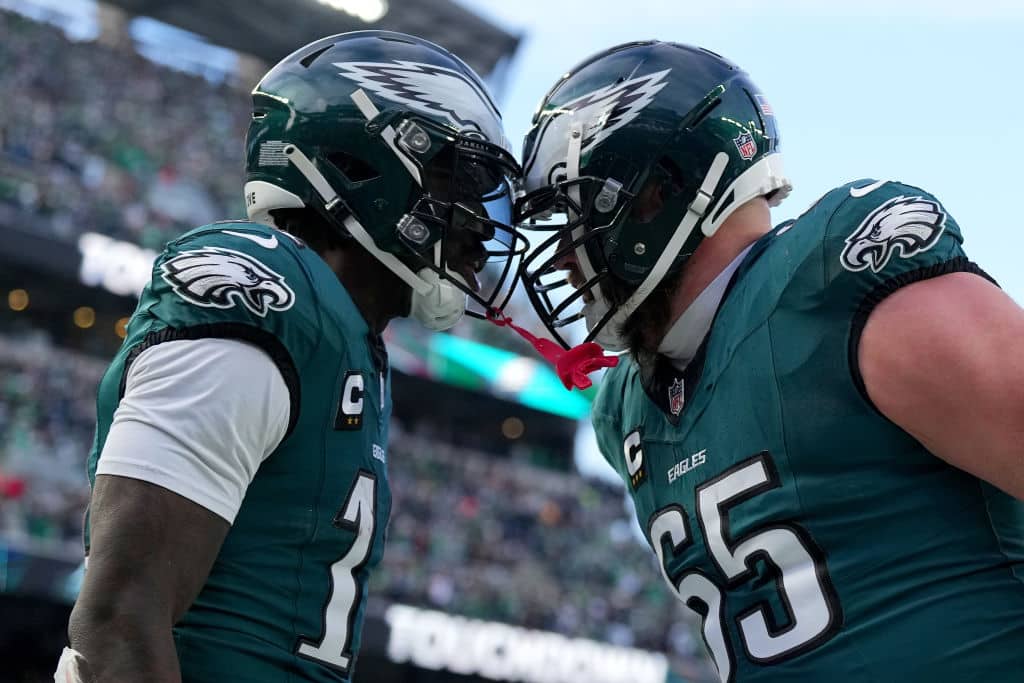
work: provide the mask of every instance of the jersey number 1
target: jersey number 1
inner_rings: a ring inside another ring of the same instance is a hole
[[[667,539],[672,552],[678,552],[693,542],[687,513],[679,504],[663,508],[651,516],[649,535],[665,579],[679,600],[701,617],[703,636],[723,683],[734,680],[735,656],[726,628],[724,603],[729,590],[758,577],[754,563],[761,561],[773,572],[786,623],[780,625],[767,603],[755,604],[736,617],[740,640],[749,659],[760,664],[779,662],[818,646],[830,637],[841,622],[839,605],[820,554],[804,529],[792,523],[769,525],[748,531],[744,536],[735,538],[731,535],[728,513],[730,508],[781,485],[769,454],[764,452],[733,467],[696,488],[697,517],[709,556],[725,583],[723,588],[705,573],[692,568],[672,577],[668,572],[663,544]]]
[[[331,591],[323,612],[323,635],[317,642],[300,636],[297,651],[298,655],[317,660],[347,675],[353,656],[351,648],[352,626],[362,594],[361,588],[356,578],[356,573],[366,561],[370,553],[376,522],[375,510],[376,488],[376,478],[365,472],[360,472],[341,511],[333,521],[336,526],[357,531],[355,539],[346,554],[331,565]]]

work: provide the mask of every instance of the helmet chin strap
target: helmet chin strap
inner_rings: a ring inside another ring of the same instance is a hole
[[[412,298],[410,316],[432,331],[442,331],[452,328],[463,316],[467,301],[466,293],[440,277],[437,272],[429,268],[425,268],[420,271],[420,277],[433,286],[425,296],[414,293]],[[456,273],[451,273],[450,277],[456,278],[461,282],[468,285],[463,277]]]
[[[617,351],[625,350],[627,344],[618,331],[629,317],[644,301],[662,280],[681,249],[697,224],[704,217],[714,198],[714,192],[728,164],[729,156],[720,151],[715,157],[696,195],[663,251],[646,277],[632,294],[615,312],[603,326],[592,332],[592,338],[608,350]],[[600,302],[607,306],[602,297],[598,298],[599,292],[595,292],[595,303],[589,305],[593,307]]]
[[[605,349],[610,351],[617,352],[626,350],[627,345],[626,341],[618,332],[610,317],[605,324],[600,324],[608,315],[611,307],[607,300],[598,290],[594,295],[594,301],[584,305],[583,312],[588,330],[596,330],[591,339]]]
[[[377,247],[372,237],[354,215],[348,214],[342,221],[345,228],[360,245],[407,284],[413,291],[410,315],[429,329],[437,331],[452,328],[461,318],[466,308],[466,294],[459,288],[444,280],[432,269],[426,267],[415,273],[394,255]],[[339,206],[341,200],[337,193],[316,167],[295,145],[287,145],[284,150],[286,156],[320,196],[327,210],[331,212]],[[449,273],[453,277],[460,277],[454,273]],[[435,260],[439,257],[435,251]]]
[[[422,268],[416,275],[417,279],[427,287],[421,288],[414,287],[410,315],[426,327],[434,331],[450,329],[461,319],[465,311],[468,299],[466,293],[443,278],[434,269]],[[387,125],[380,132],[381,137],[403,165],[419,187],[423,188],[423,182],[419,168],[399,147],[396,142],[397,134],[393,126]],[[349,96],[369,123],[381,113],[361,87]],[[441,243],[437,242],[434,251],[434,266],[441,267]],[[468,287],[463,276],[445,268],[448,278],[455,278]],[[375,249],[374,255],[384,254],[400,264],[393,255]],[[394,269],[386,260],[382,259],[389,268]]]
[[[344,226],[356,241],[404,281],[416,292],[424,294],[432,287],[393,255],[378,248],[367,231],[353,215],[349,214],[342,221]],[[321,197],[327,210],[331,211],[336,208],[341,200],[333,188],[307,156],[294,145],[287,145],[283,151],[289,160],[306,179]]]

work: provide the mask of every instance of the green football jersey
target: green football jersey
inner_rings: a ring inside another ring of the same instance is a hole
[[[873,307],[896,289],[916,281],[956,271],[982,272],[965,258],[959,226],[933,196],[912,186],[863,180],[833,190],[796,221],[778,227],[755,244],[738,269],[696,359],[681,373],[662,358],[650,368],[624,361],[605,377],[592,416],[602,453],[625,481],[642,527],[673,594],[700,617],[703,639],[723,681],[960,683],[970,681],[996,683],[1024,681],[1024,504],[936,457],[876,410],[866,395],[857,365],[857,341]]]
[[[235,338],[261,347],[277,365],[290,393],[291,409],[287,435],[258,468],[204,587],[174,633],[183,679],[190,683],[236,681],[264,683],[345,681],[350,677],[360,641],[368,575],[381,558],[391,500],[385,463],[390,411],[390,378],[383,346],[370,330],[333,271],[315,252],[287,234],[251,222],[222,222],[199,228],[170,243],[154,264],[153,275],[128,326],[127,338],[99,385],[97,437],[87,465],[91,483],[132,361],[145,349],[167,341],[206,338]],[[190,549],[181,548],[184,562]]]

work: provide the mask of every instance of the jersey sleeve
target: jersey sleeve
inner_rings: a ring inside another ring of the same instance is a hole
[[[826,285],[837,294],[847,293],[855,298],[885,287],[892,291],[911,282],[945,273],[972,269],[962,247],[963,237],[956,221],[933,195],[923,190],[900,183],[878,181],[865,187],[856,184],[839,189],[847,194],[831,216],[826,227],[824,261]]]
[[[153,483],[187,498],[232,523],[248,487],[263,460],[275,450],[285,434],[289,420],[289,392],[274,362],[261,350],[245,342],[227,339],[179,340],[155,346],[140,354],[128,372],[124,395],[116,411],[95,473],[127,477]]]
[[[965,253],[959,225],[936,197],[924,190],[897,182],[862,180],[834,190],[840,198],[826,224],[823,251],[823,291],[819,304],[849,320],[848,354],[855,381],[863,393],[863,387],[856,361],[856,353],[862,331],[873,309],[890,294],[912,283],[954,272],[971,272],[991,280]]]
[[[289,390],[293,425],[298,413],[299,395],[298,370],[313,353],[320,335],[321,323],[316,293],[298,252],[302,247],[276,230],[256,224],[232,222],[207,226],[195,230],[168,244],[154,264],[152,275],[128,328],[131,350],[127,357],[121,388],[123,394],[125,378],[136,358],[151,347],[171,341],[211,338],[230,339],[247,342],[261,348],[278,368]]]

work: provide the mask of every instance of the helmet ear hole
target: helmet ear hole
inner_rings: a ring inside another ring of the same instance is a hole
[[[335,168],[344,175],[347,180],[353,184],[360,183],[380,177],[380,172],[367,162],[343,151],[335,151],[328,155],[328,159]]]
[[[639,189],[630,207],[630,219],[639,224],[650,224],[659,218],[667,203],[679,197],[685,189],[685,177],[679,166],[667,156],[663,156],[653,164],[652,168],[644,183]]]
[[[671,195],[676,195],[681,193],[686,185],[685,175],[681,169],[674,160],[667,156],[663,156],[658,160],[658,165],[664,172],[669,180],[667,189]]]

